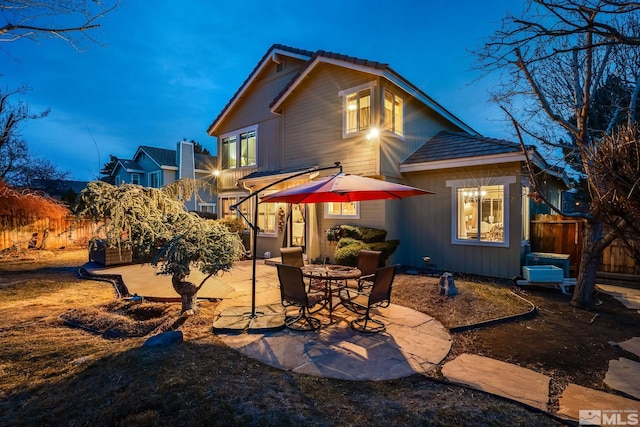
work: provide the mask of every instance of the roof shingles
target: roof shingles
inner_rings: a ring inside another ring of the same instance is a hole
[[[402,164],[410,164],[463,158],[484,156],[522,152],[520,145],[516,143],[504,140],[469,134],[464,132],[442,131],[437,134],[428,140],[408,157]]]

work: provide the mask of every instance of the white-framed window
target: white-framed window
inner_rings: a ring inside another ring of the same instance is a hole
[[[523,185],[522,188],[522,239],[524,243],[530,240],[530,235],[531,207],[531,203],[529,195],[530,193],[530,187]]]
[[[360,206],[359,202],[333,202],[329,203],[324,203],[324,218],[342,218],[359,219],[360,215],[359,210]]]
[[[404,103],[402,98],[388,91],[385,91],[384,98],[383,116],[385,129],[394,133],[399,136],[404,136]]]
[[[214,203],[200,203],[198,207],[200,212],[204,212],[206,213],[215,214],[216,212],[216,204]]]
[[[136,173],[132,173],[131,178],[131,183],[136,185],[140,185],[140,174]]]
[[[258,124],[250,127],[238,130],[222,135],[220,139],[221,143],[220,150],[222,162],[222,169],[230,169],[234,168],[256,166],[257,164],[257,146]]]
[[[257,225],[259,228],[259,233],[262,235],[276,235],[277,213],[277,205],[274,203],[259,203],[258,206],[258,221]]]
[[[375,81],[342,91],[337,94],[342,97],[343,111],[343,137],[351,136],[370,129],[372,122],[373,88],[375,85]]]
[[[149,187],[154,188],[160,188],[161,185],[160,180],[160,172],[151,172],[153,173],[149,173]]]
[[[452,244],[474,244],[498,246],[509,246],[509,236],[505,231],[509,229],[509,184],[515,183],[515,177],[498,177],[474,180],[447,180],[446,185],[452,189]]]

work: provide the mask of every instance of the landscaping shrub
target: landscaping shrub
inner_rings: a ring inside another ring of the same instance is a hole
[[[340,227],[342,231],[342,236],[351,238],[362,241],[366,243],[380,242],[384,242],[386,238],[387,232],[386,230],[371,228],[357,227],[359,226],[342,225]]]
[[[401,241],[395,240],[385,241],[387,231],[373,228],[366,228],[354,226],[342,225],[340,228],[340,233],[335,233],[342,236],[338,241],[334,255],[335,262],[340,265],[357,266],[357,261],[359,250],[377,250],[382,252],[382,265],[395,251]]]

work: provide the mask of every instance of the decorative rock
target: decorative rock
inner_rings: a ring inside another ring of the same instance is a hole
[[[144,346],[152,346],[173,345],[181,343],[183,340],[183,335],[182,331],[168,331],[151,337],[145,341]]]

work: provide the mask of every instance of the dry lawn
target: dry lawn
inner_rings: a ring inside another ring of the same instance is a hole
[[[182,319],[179,304],[144,304],[136,309],[117,299],[110,283],[79,279],[76,268],[86,261],[86,251],[38,254],[39,260],[0,263],[0,425],[120,425],[125,426],[224,425],[308,425],[315,426],[372,425],[497,425],[559,425],[553,418],[484,393],[444,383],[435,372],[433,379],[420,375],[394,381],[356,382],[311,377],[280,371],[243,356],[225,346],[212,331],[214,302],[203,302],[197,315]],[[455,281],[462,294],[452,299],[438,295],[437,277],[398,275],[394,290],[394,302],[427,312],[449,328],[526,311],[529,307],[511,293],[508,286],[463,280]],[[544,362],[518,361],[516,341],[540,316],[536,319],[502,324],[452,335],[454,343],[450,358],[462,352],[476,352],[520,364],[548,373],[556,370]],[[180,329],[186,341],[178,346],[162,348],[141,347],[146,337],[168,329]],[[580,378],[580,373],[563,371],[559,378]],[[621,322],[638,329],[638,324],[626,318]],[[515,328],[514,335],[506,337],[503,329]],[[80,324],[83,328],[69,326],[63,319]],[[495,336],[507,342],[495,344]],[[533,327],[547,328],[544,322]],[[511,356],[501,354],[511,348]],[[605,339],[619,339],[618,334]],[[111,338],[126,335],[133,338]]]

